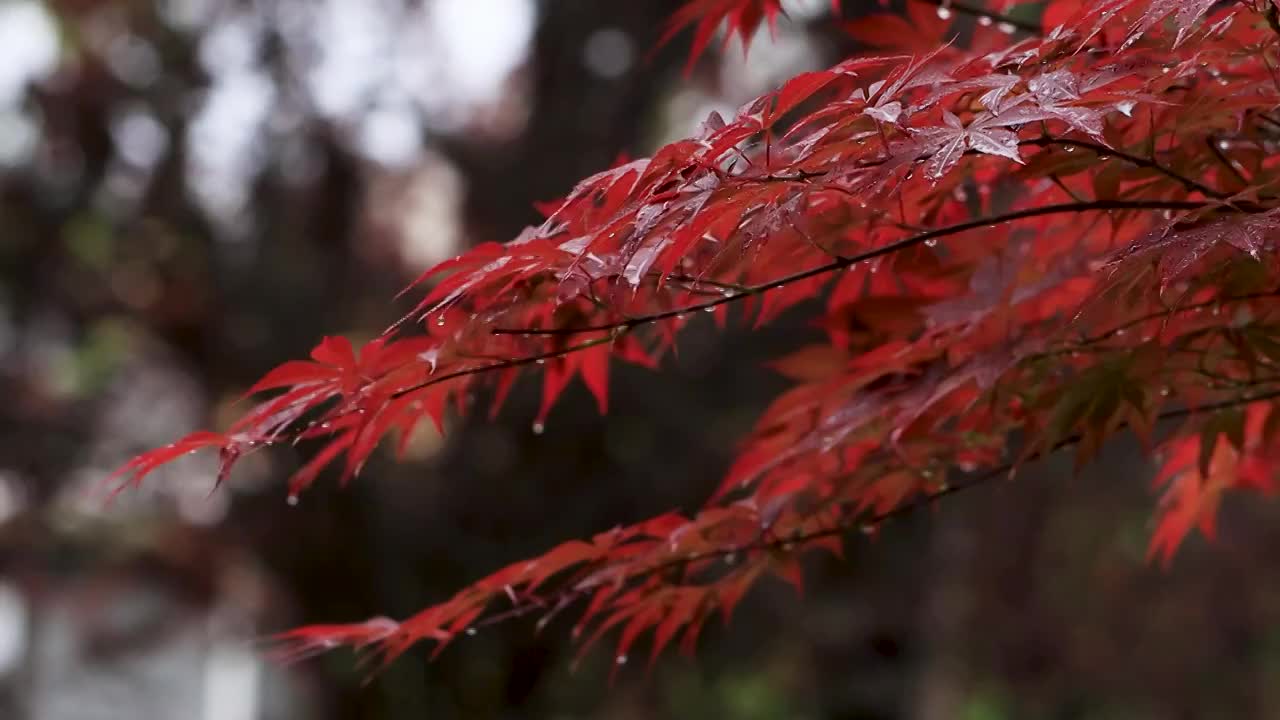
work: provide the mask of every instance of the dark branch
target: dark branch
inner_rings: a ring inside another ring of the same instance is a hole
[[[946,497],[984,486],[996,479],[1007,476],[1020,463],[1006,463],[961,482],[948,485],[890,510],[870,516],[848,515],[829,527],[806,533],[763,539],[748,544],[719,548],[690,556],[667,559],[645,568],[627,577],[628,581],[642,580],[691,563],[712,559],[719,559],[763,551],[782,551],[824,538],[844,535],[859,529],[877,529],[887,522],[909,515]],[[575,586],[546,598],[526,597],[527,602],[484,618],[470,627],[479,629],[522,617],[549,608],[556,612],[588,595],[599,586]],[[1245,394],[1239,397],[1208,404],[1166,411],[1156,417],[1156,422],[1164,422],[1280,398],[1280,388],[1255,395]],[[1021,462],[1039,459],[1052,453],[1079,444],[1084,436],[1075,435],[1063,439],[1044,451]]]
[[[1043,137],[1019,141],[1020,145],[1040,146],[1042,147],[1054,145],[1087,149],[1100,156],[1113,156],[1124,160],[1136,166],[1154,170],[1182,184],[1188,189],[1202,194],[1207,197],[1221,200],[1230,197],[1227,193],[1217,190],[1173,170],[1153,160],[1134,155],[1093,142],[1066,138]]]
[[[1046,215],[1117,210],[1188,210],[1206,207],[1209,203],[1197,201],[1124,200],[1098,200],[1048,205],[979,218],[919,233],[870,251],[847,257],[840,257],[826,264],[795,273],[709,301],[679,308],[620,320],[615,322],[575,327],[539,329],[493,328],[492,334],[525,335],[571,335],[594,332],[623,331],[646,324],[716,307],[746,299],[797,282],[840,270],[934,240],[993,225]]]

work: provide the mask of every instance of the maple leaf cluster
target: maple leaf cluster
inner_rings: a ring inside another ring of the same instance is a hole
[[[443,428],[481,390],[492,394],[494,413],[520,375],[540,376],[544,393],[535,431],[569,383],[580,377],[605,411],[610,364],[618,361],[658,368],[694,314],[709,311],[718,322],[766,323],[803,301],[813,301],[826,341],[792,351],[773,366],[793,384],[767,408],[703,508],[690,516],[671,514],[573,541],[493,573],[406,620],[302,628],[279,637],[288,658],[348,644],[391,659],[422,640],[443,648],[458,636],[511,617],[578,611],[583,646],[615,629],[619,660],[648,632],[653,656],[675,641],[690,650],[708,618],[728,615],[753,582],[770,574],[800,586],[799,558],[818,549],[839,555],[845,538],[1058,450],[1071,449],[1081,465],[1118,433],[1133,432],[1162,464],[1155,483],[1163,490],[1149,552],[1166,562],[1193,528],[1212,534],[1216,506],[1227,491],[1275,492],[1280,459],[1280,28],[1271,1],[1129,0],[971,3],[964,6],[909,0],[917,33],[885,33],[897,20],[886,12],[846,23],[854,37],[875,38],[882,54],[854,56],[825,71],[804,73],[726,117],[712,113],[699,134],[585,179],[512,242],[479,246],[424,273],[414,287],[429,287],[413,311],[360,349],[343,338],[326,338],[307,359],[278,366],[249,391],[264,397],[226,431],[197,433],[133,460],[118,475],[128,486],[175,457],[206,447],[220,452],[222,480],[238,459],[267,445],[311,439],[321,448],[290,480],[292,498],[332,465],[349,480],[388,436],[403,442],[421,421]],[[777,0],[693,0],[672,19],[670,32],[693,26],[695,59],[722,25],[743,37],[781,12]]]

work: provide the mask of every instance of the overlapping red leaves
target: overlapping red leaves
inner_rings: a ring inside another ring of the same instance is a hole
[[[766,410],[705,507],[691,517],[669,515],[561,546],[492,574],[407,620],[305,628],[280,637],[290,657],[347,644],[392,658],[423,639],[439,645],[503,618],[583,608],[578,627],[590,639],[617,628],[619,659],[648,631],[653,655],[678,638],[690,648],[708,617],[726,616],[754,581],[769,573],[800,586],[797,557],[818,547],[835,552],[849,529],[873,531],[889,518],[1055,450],[1072,447],[1083,464],[1112,436],[1129,430],[1165,457],[1157,483],[1166,488],[1151,549],[1166,561],[1194,526],[1210,532],[1219,496],[1232,488],[1273,491],[1280,391],[1280,270],[1277,266],[1280,94],[1273,70],[1280,58],[1268,3],[1153,0],[998,2],[954,7],[910,1],[909,11],[930,22],[895,55],[853,57],[826,71],[801,74],[727,118],[712,114],[698,135],[585,179],[537,226],[506,245],[485,244],[424,274],[425,298],[393,331],[357,349],[344,339],[326,338],[307,361],[285,363],[250,391],[267,395],[223,433],[198,433],[131,461],[121,476],[136,483],[162,463],[199,448],[219,449],[224,479],[238,457],[265,445],[311,437],[323,446],[290,484],[296,494],[331,464],[353,477],[387,435],[403,440],[423,418],[442,426],[482,384],[493,384],[498,404],[520,374],[542,378],[541,424],[568,383],[581,377],[605,411],[611,359],[656,367],[684,326],[703,311],[761,322],[813,298],[825,341],[781,354],[775,368],[795,383]],[[775,0],[693,0],[673,18],[668,34],[694,25],[693,58],[708,45],[718,26],[743,37],[781,12]],[[855,36],[891,21],[878,16],[852,23]]]

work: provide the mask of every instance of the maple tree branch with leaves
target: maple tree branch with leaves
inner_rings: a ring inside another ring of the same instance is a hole
[[[956,225],[923,232],[853,256],[839,257],[831,262],[758,285],[741,287],[716,299],[647,315],[627,318],[614,322],[589,326],[540,329],[536,328],[492,328],[491,333],[501,335],[569,335],[598,332],[616,332],[701,311],[707,311],[822,275],[847,269],[859,263],[866,262],[922,244],[933,242],[941,238],[1024,219],[1060,213],[1081,213],[1099,211],[1152,209],[1173,210],[1191,210],[1206,207],[1204,203],[1192,201],[1087,201],[1042,206],[967,221]],[[546,354],[512,361],[521,364],[594,347],[586,343]]]
[[[816,549],[840,553],[843,537],[1001,476],[1056,449],[1072,448],[1079,467],[1122,432],[1134,435],[1159,459],[1160,504],[1149,553],[1167,562],[1194,528],[1212,536],[1217,503],[1226,492],[1275,493],[1280,462],[1280,231],[1279,41],[1272,4],[1139,0],[1045,1],[1031,37],[1012,37],[1004,1],[959,5],[909,0],[907,10],[921,31],[893,34],[903,18],[881,13],[850,23],[853,36],[910,43],[892,55],[855,55],[826,70],[800,74],[726,118],[712,112],[696,135],[585,179],[512,242],[483,244],[424,273],[412,287],[431,286],[413,311],[360,349],[344,338],[325,338],[306,359],[281,364],[248,391],[263,397],[225,431],[196,433],[130,461],[115,477],[127,488],[176,457],[207,448],[219,451],[219,483],[244,455],[281,442],[316,441],[319,449],[288,483],[291,501],[333,465],[344,482],[357,474],[385,438],[404,444],[420,422],[444,428],[486,393],[494,414],[522,374],[543,383],[536,433],[569,383],[580,377],[604,413],[614,361],[658,368],[694,315],[766,324],[788,310],[811,312],[822,338],[777,359],[772,367],[792,384],[762,414],[728,471],[697,513],[669,514],[557,546],[543,555],[502,568],[410,618],[303,628],[280,637],[290,659],[349,644],[391,660],[419,641],[435,641],[437,653],[458,636],[512,618],[541,613],[544,621],[584,601],[575,634],[618,631],[618,659],[648,632],[653,656],[677,638],[690,650],[708,617],[728,614],[754,583],[770,574],[800,587],[800,558]],[[692,26],[694,62],[722,26],[741,39],[782,13],[778,0],[691,0],[673,17],[664,41]],[[963,43],[953,41],[957,13],[970,15]]]

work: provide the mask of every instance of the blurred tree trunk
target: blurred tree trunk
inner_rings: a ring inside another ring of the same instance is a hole
[[[973,584],[975,580],[974,563],[979,542],[971,513],[950,512],[938,514],[934,519],[934,528],[929,537],[926,557],[919,574],[930,579],[922,593],[923,599],[916,622],[919,650],[923,658],[915,685],[918,689],[909,716],[918,720],[953,720],[960,717],[969,684],[968,639],[974,612]]]

